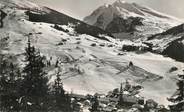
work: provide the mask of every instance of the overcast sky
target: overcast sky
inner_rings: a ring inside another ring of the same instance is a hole
[[[106,3],[111,3],[115,1],[116,0],[34,0],[41,4],[47,6],[48,6],[66,14],[81,20],[86,16],[88,15],[97,8],[102,5]],[[131,2],[135,2],[144,6],[148,6],[161,12],[177,17],[184,20],[184,0],[125,0],[123,1]]]

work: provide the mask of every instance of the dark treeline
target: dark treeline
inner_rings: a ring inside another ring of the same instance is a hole
[[[40,54],[39,50],[37,49],[32,45],[31,46],[30,38],[28,38],[28,43],[24,53],[25,57],[24,61],[25,65],[22,69],[16,64],[16,60],[15,56],[11,56],[8,54],[4,54],[3,51],[9,49],[7,48],[8,44],[8,38],[4,38],[0,40],[0,95],[0,111],[3,112],[70,112],[72,111],[70,102],[71,103],[69,95],[68,96],[63,88],[63,85],[59,73],[55,75],[58,77],[56,78],[55,82],[51,88],[49,88],[47,74],[45,71],[46,64],[44,63],[46,58]]]

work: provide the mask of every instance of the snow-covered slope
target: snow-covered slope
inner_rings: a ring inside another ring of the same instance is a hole
[[[102,6],[97,9],[90,15],[84,18],[84,21],[89,24],[94,25],[108,31],[113,33],[116,37],[124,39],[136,39],[140,37],[144,37],[150,35],[162,32],[174,26],[181,24],[181,21],[173,17],[158,12],[150,8],[141,6],[135,3],[128,3],[121,0],[117,0],[112,4]],[[126,25],[129,24],[128,27],[133,27],[133,29],[127,30],[124,29],[128,26]],[[134,24],[137,22],[141,22],[143,24]],[[117,29],[118,30],[113,31],[111,30],[113,29]],[[131,19],[134,18],[134,21]],[[123,23],[121,22],[124,21]]]
[[[62,69],[62,77],[64,84],[65,88],[69,91],[73,90],[73,92],[82,94],[99,92],[100,93],[106,93],[110,90],[119,87],[120,83],[128,79],[135,83],[141,84],[144,88],[142,95],[148,98],[153,98],[163,104],[168,104],[166,97],[170,96],[175,90],[175,83],[173,77],[178,73],[182,71],[184,64],[162,56],[149,53],[145,53],[141,54],[124,52],[120,51],[123,44],[127,43],[127,41],[121,42],[112,38],[104,35],[102,36],[110,41],[95,37],[85,34],[81,34],[76,32],[72,24],[64,25],[59,25],[59,27],[62,27],[62,31],[53,28],[54,24],[45,23],[40,21],[38,22],[32,22],[28,21],[28,16],[24,13],[31,8],[26,6],[27,2],[21,2],[21,8],[10,4],[14,4],[14,2],[9,0],[5,0],[0,2],[1,6],[7,5],[2,10],[9,15],[4,19],[4,27],[0,29],[0,37],[9,37],[9,46],[8,53],[16,55],[19,61],[21,66],[23,66],[22,62],[24,50],[27,44],[27,36],[31,36],[31,41],[33,45],[40,49],[41,53],[47,57],[47,59],[51,59],[51,67],[47,68],[50,81],[51,84],[55,77],[56,72],[55,64],[57,59],[61,60],[60,66]],[[43,7],[36,7],[39,5],[34,5],[31,7],[32,13],[38,13],[38,10],[34,11],[35,7],[43,14],[47,13]],[[168,72],[172,66],[176,66],[178,70],[172,73]],[[135,66],[131,67],[128,66],[131,60]],[[117,55],[121,53],[124,55]],[[16,2],[18,1],[14,0]]]
[[[184,26],[182,23],[181,25],[174,27],[162,33],[157,34],[149,37],[148,38],[147,42],[152,43],[153,45],[153,50],[159,53],[161,53],[168,56],[173,58],[179,61],[180,61],[184,62]]]
[[[0,1],[1,5],[1,8],[5,7],[3,8],[7,7],[6,6],[14,8],[22,8],[33,9],[37,8],[35,9],[40,9],[44,8],[40,6],[31,2],[28,0],[2,0]]]

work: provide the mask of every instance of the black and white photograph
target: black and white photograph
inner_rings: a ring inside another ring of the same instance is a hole
[[[184,112],[184,0],[0,0],[0,112]]]

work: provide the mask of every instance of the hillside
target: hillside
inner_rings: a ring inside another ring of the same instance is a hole
[[[182,23],[181,25],[174,27],[162,33],[161,33],[148,37],[148,42],[153,44],[154,50],[154,51],[170,57],[177,60],[177,61],[181,61],[184,62],[184,26]]]
[[[113,37],[110,33],[108,33],[101,29],[97,27],[89,25],[73,18],[61,13],[46,7],[44,7],[44,10],[38,11],[40,10],[36,11],[27,11],[26,14],[28,15],[29,19],[29,21],[36,22],[43,22],[52,24],[65,25],[70,25],[68,24],[72,25],[76,33],[82,34],[86,34],[102,39],[107,40],[109,40],[104,37],[99,36],[101,35],[105,35]]]
[[[100,93],[105,93],[115,88],[119,87],[120,83],[125,82],[128,78],[133,83],[142,85],[144,89],[141,94],[147,98],[152,98],[161,103],[167,105],[168,103],[166,99],[169,96],[174,92],[176,87],[174,79],[177,73],[182,72],[184,64],[157,54],[150,53],[124,52],[121,50],[123,44],[138,44],[127,41],[120,41],[106,35],[106,32],[95,27],[90,26],[51,9],[36,5],[27,1],[21,1],[21,5],[19,0],[2,0],[0,3],[3,11],[8,14],[4,21],[4,27],[0,29],[0,37],[8,37],[8,48],[4,53],[12,54],[16,56],[21,67],[24,66],[23,59],[25,46],[27,45],[27,37],[29,36],[33,45],[41,51],[42,55],[45,55],[51,62],[51,67],[47,68],[50,84],[52,84],[55,77],[56,71],[55,64],[58,59],[60,63],[59,65],[62,69],[62,78],[66,90],[70,92],[71,91],[82,94],[93,93],[99,92]],[[81,32],[77,32],[78,27],[73,23],[80,22],[81,27],[84,28],[89,27],[90,32],[91,33]],[[168,72],[173,66],[178,68],[178,70],[172,73]],[[130,68],[129,64],[132,60],[134,66]],[[89,34],[97,31],[98,35]],[[59,24],[56,28],[55,24]]]

